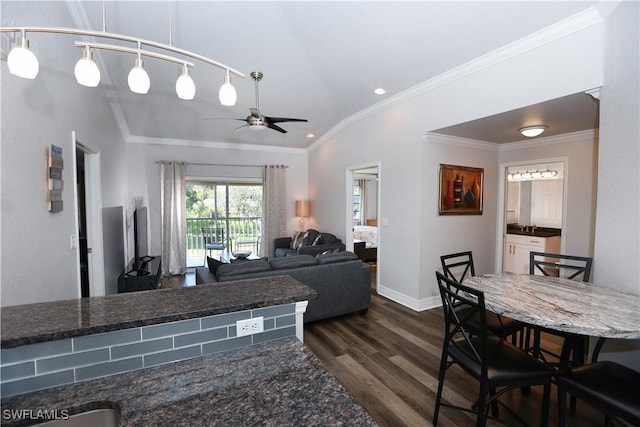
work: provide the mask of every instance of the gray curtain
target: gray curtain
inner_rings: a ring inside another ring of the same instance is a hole
[[[367,190],[368,192],[367,184],[367,180],[363,179],[359,179],[360,191],[360,225],[366,225],[366,219],[368,218],[367,207]]]
[[[271,257],[273,252],[273,238],[286,236],[287,231],[286,226],[287,222],[286,211],[286,166],[282,165],[263,165],[263,200],[262,231],[260,252],[260,256],[267,256]]]
[[[162,207],[162,275],[180,275],[186,272],[186,188],[186,165],[182,162],[163,162],[161,165],[162,187],[161,201]]]

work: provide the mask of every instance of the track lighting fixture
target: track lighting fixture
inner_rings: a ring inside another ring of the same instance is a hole
[[[10,73],[19,77],[30,79],[35,79],[39,71],[39,64],[36,56],[29,48],[29,41],[26,37],[26,31],[22,29],[17,45],[12,48],[7,58],[7,62]]]
[[[176,92],[179,98],[185,100],[193,100],[195,96],[196,90],[195,84],[189,73],[189,70],[187,64],[183,64],[182,73],[178,78],[176,82]]]
[[[11,74],[28,79],[34,79],[38,74],[39,68],[38,59],[30,49],[26,32],[36,32],[54,34],[67,34],[118,40],[137,44],[137,48],[127,47],[123,45],[113,45],[90,42],[75,42],[75,46],[83,48],[82,58],[77,62],[74,71],[75,76],[78,83],[85,86],[94,87],[100,83],[101,76],[100,71],[93,58],[94,50],[101,49],[127,53],[136,55],[134,68],[129,72],[128,81],[130,90],[136,93],[143,94],[149,93],[150,79],[144,67],[142,56],[150,57],[176,63],[182,65],[182,73],[176,82],[176,93],[180,99],[189,100],[194,99],[196,90],[194,82],[189,73],[189,68],[193,68],[196,64],[175,57],[142,49],[143,45],[189,57],[221,69],[225,71],[224,83],[220,89],[219,96],[222,105],[229,106],[234,106],[237,98],[236,90],[231,83],[231,74],[244,78],[244,74],[222,63],[196,53],[164,44],[126,35],[97,31],[58,27],[0,27],[0,33],[20,33],[16,45],[10,52],[7,58],[7,63]],[[103,28],[107,27],[103,16]]]
[[[150,86],[150,80],[148,74],[144,69],[144,65],[141,57],[141,53],[139,51],[134,66],[129,73],[128,78],[128,83],[129,87],[132,92],[140,94],[144,94],[148,93]]]
[[[97,87],[101,79],[100,71],[93,59],[93,53],[89,46],[85,46],[81,59],[75,64],[74,74],[78,83],[84,86],[91,87]]]
[[[221,87],[219,91],[219,100],[222,105],[227,106],[234,106],[236,102],[237,96],[236,90],[230,82],[230,74],[228,69],[225,75],[224,83]]]

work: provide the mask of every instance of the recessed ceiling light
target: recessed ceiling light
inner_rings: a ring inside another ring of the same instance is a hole
[[[384,95],[386,92],[387,91],[383,88],[376,88],[374,91],[375,94],[380,95]]]
[[[543,133],[544,131],[547,127],[543,125],[537,125],[535,126],[530,126],[521,128],[520,131],[521,134],[527,137],[535,137]]]
[[[313,138],[316,136],[312,133],[310,133],[305,136],[308,138]]]

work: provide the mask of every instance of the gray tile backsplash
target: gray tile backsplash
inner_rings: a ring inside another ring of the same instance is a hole
[[[56,386],[188,359],[203,355],[226,351],[295,335],[295,303],[167,323],[22,346],[3,350],[0,355],[1,375],[0,381],[1,395],[5,397]],[[236,321],[260,316],[264,317],[264,332],[242,337],[236,337]]]

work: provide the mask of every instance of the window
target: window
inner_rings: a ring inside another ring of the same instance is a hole
[[[260,241],[262,212],[262,184],[187,181],[186,190],[187,234],[187,267],[202,266],[205,259],[204,255],[206,251],[202,228],[210,228],[220,230],[218,235],[224,244],[226,249],[230,251],[251,251],[258,254]],[[218,255],[212,252],[212,256]]]

